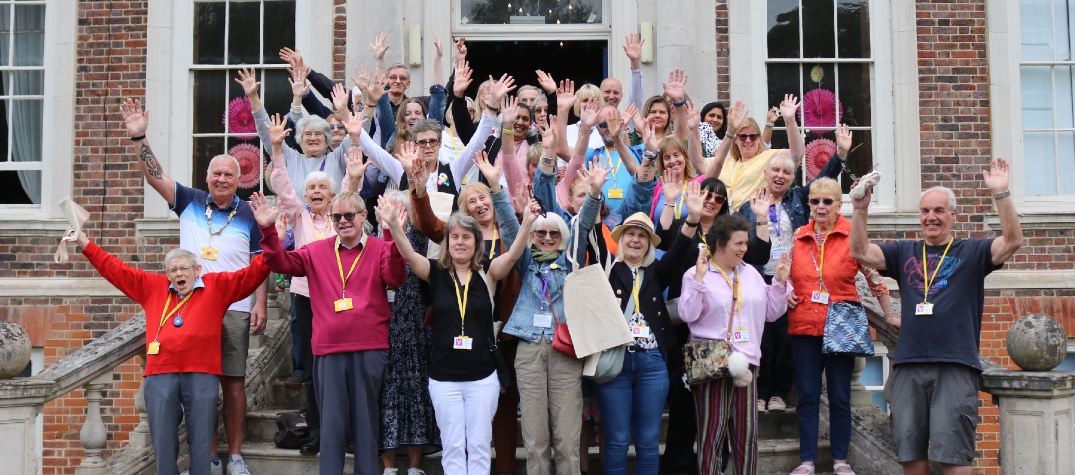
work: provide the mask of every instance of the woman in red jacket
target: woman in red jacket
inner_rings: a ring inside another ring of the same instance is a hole
[[[798,228],[794,237],[790,278],[795,292],[789,296],[789,334],[791,338],[799,405],[796,411],[799,423],[801,464],[791,474],[814,474],[817,459],[818,413],[821,390],[821,372],[825,371],[830,409],[830,437],[835,473],[840,474],[855,474],[846,462],[851,429],[850,383],[855,358],[847,354],[822,354],[822,344],[830,302],[857,301],[856,275],[859,271],[864,274],[874,296],[878,298],[886,313],[892,312],[887,287],[876,270],[862,266],[851,257],[849,244],[850,222],[839,214],[842,192],[839,182],[831,178],[819,178],[809,186],[809,204],[813,219],[808,225]]]

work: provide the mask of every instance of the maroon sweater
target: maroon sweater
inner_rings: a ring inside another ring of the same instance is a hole
[[[385,287],[402,285],[406,277],[405,261],[386,230],[385,239],[368,236],[365,244],[349,249],[340,245],[339,252],[345,276],[361,253],[360,260],[347,282],[345,295],[352,300],[353,309],[335,312],[334,301],[341,299],[343,287],[335,254],[335,238],[316,241],[294,251],[285,251],[281,246],[275,226],[261,227],[263,237],[261,243],[266,264],[275,272],[293,276],[304,276],[308,279],[313,317],[312,350],[315,355],[320,355],[389,348],[388,337],[391,312]]]

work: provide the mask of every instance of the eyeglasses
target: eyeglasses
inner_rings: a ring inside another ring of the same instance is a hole
[[[544,113],[548,111],[548,107],[535,107],[534,110],[535,114]]]
[[[528,97],[524,98],[520,98],[519,97],[518,102],[528,105],[532,105],[535,101],[536,103],[536,98],[531,97]]]
[[[738,134],[737,137],[738,137],[740,141],[747,142],[752,142],[757,140],[759,136],[759,134]]]
[[[834,204],[836,200],[827,198],[826,199],[810,198],[809,202],[811,206],[816,206],[821,203],[824,203],[825,206],[830,206]]]
[[[193,267],[187,266],[183,266],[181,267],[173,267],[168,269],[167,272],[168,275],[174,275],[178,273],[185,274],[193,269]]]
[[[408,76],[392,75],[387,78],[391,81],[405,81],[409,80]]]
[[[345,130],[345,125],[343,124],[330,124],[330,130]]]
[[[354,222],[355,218],[358,213],[352,212],[342,213],[344,214],[334,213],[330,215],[332,222],[340,222],[342,219],[348,222]]]
[[[423,148],[429,148],[436,147],[440,143],[440,139],[428,139],[426,140],[421,140],[415,142],[418,147]]]
[[[536,230],[532,232],[539,238],[544,238],[547,236],[554,239],[561,237],[561,232],[558,230]]]

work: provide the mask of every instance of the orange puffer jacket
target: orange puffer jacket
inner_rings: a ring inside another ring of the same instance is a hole
[[[790,279],[794,287],[794,294],[800,299],[797,307],[789,310],[789,335],[823,336],[829,305],[811,302],[812,292],[824,289],[819,283],[819,277],[815,262],[822,264],[819,247],[813,231],[815,223],[812,219],[810,223],[797,229],[793,246]],[[823,268],[824,285],[830,295],[829,303],[846,300],[858,302],[856,275],[858,271],[858,262],[851,257],[849,243],[850,221],[839,214],[833,229],[825,240]]]

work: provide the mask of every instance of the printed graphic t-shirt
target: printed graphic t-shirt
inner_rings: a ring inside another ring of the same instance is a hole
[[[1002,266],[993,266],[991,251],[992,239],[975,239],[963,240],[958,238],[953,241],[945,259],[941,262],[946,245],[926,247],[928,277],[930,281],[928,302],[934,305],[932,315],[916,315],[916,306],[926,300],[922,258],[923,241],[898,241],[879,245],[885,257],[886,270],[881,273],[898,281],[900,293],[902,321],[894,364],[936,362],[960,363],[982,371],[978,358],[984,299],[984,277]]]

